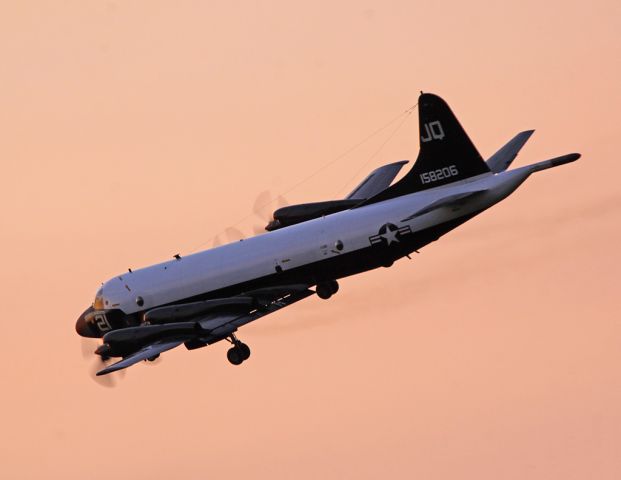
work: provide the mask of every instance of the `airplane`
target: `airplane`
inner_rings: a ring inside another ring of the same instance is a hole
[[[322,299],[328,299],[339,291],[338,279],[382,267],[389,267],[397,260],[410,255],[509,196],[533,173],[572,162],[581,157],[576,152],[510,170],[510,165],[534,131],[521,132],[485,162],[445,101],[437,95],[422,92],[418,99],[420,148],[416,162],[402,178],[392,183],[406,161],[395,162],[376,169],[344,199],[294,205],[276,209],[265,233],[186,256],[176,255],[166,262],[120,274],[103,283],[92,304],[78,318],[75,328],[80,337],[103,338],[95,353],[104,361],[119,359],[96,373],[102,376],[146,360],[154,361],[160,354],[183,344],[190,351],[224,340],[232,343],[226,354],[230,364],[240,365],[250,357],[250,348],[235,335],[240,327],[315,294]]]

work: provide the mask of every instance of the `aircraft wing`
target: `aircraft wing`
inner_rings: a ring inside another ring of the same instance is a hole
[[[103,375],[126,368],[139,362],[158,355],[166,351],[174,348],[182,344],[185,341],[182,339],[174,339],[176,340],[158,341],[147,345],[136,352],[123,358],[123,359],[101,370],[96,373],[97,376]]]
[[[406,222],[422,215],[429,213],[434,210],[445,207],[454,208],[458,208],[463,205],[466,201],[474,198],[487,192],[487,190],[475,190],[477,191],[464,192],[444,197],[429,204],[423,207],[409,216],[400,221]]]
[[[241,296],[224,299],[218,299],[158,308],[156,314],[147,318],[163,322],[167,307],[172,321],[158,324],[148,324],[109,331],[102,340],[113,350],[130,351],[121,360],[99,371],[96,375],[104,375],[130,366],[140,361],[148,359],[182,344],[189,350],[200,348],[227,338],[242,326],[299,301],[315,293],[308,285],[297,284],[263,288],[245,293]],[[255,301],[250,305],[247,298],[251,298]]]
[[[284,287],[268,287],[270,288],[257,290],[251,293],[257,296],[259,306],[249,312],[242,314],[228,314],[224,312],[206,316],[196,321],[200,326],[201,332],[194,337],[199,339],[205,344],[210,344],[225,338],[242,326],[281,309],[305,298],[315,293],[307,287],[303,290],[286,291],[282,290],[278,293],[273,293],[269,290],[273,288],[275,292]]]

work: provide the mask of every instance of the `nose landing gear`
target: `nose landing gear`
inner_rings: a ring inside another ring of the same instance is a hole
[[[247,345],[242,342],[232,333],[229,340],[233,345],[227,352],[227,358],[230,363],[234,365],[239,365],[249,358],[251,353],[250,349]]]
[[[335,279],[330,281],[324,282],[317,284],[316,288],[316,292],[319,298],[327,300],[333,295],[338,292],[339,288],[339,284]]]

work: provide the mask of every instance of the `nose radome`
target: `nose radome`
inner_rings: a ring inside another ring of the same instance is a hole
[[[93,328],[91,323],[87,321],[87,315],[93,311],[93,307],[89,307],[78,319],[75,326],[76,331],[81,337],[95,338],[99,337],[98,332],[95,332]]]

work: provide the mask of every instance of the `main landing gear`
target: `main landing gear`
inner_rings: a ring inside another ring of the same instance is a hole
[[[242,342],[232,333],[229,340],[233,345],[227,352],[227,358],[231,364],[235,365],[239,365],[249,358],[251,353],[250,349],[247,345]]]
[[[338,292],[339,288],[338,282],[336,280],[332,280],[326,282],[318,283],[316,287],[316,292],[319,298],[327,300],[333,295]]]

